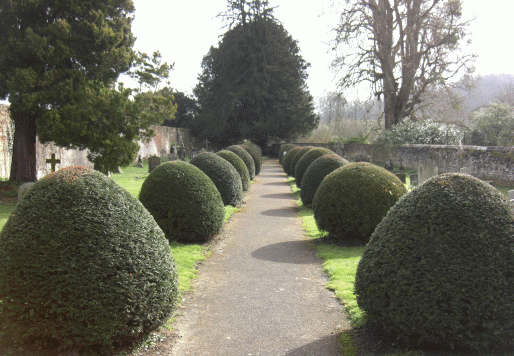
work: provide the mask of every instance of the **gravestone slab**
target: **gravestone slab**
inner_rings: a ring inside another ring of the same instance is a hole
[[[418,169],[418,174],[419,184],[423,183],[430,178],[434,176],[438,175],[438,167],[434,164],[431,162],[424,162]]]
[[[405,184],[406,182],[406,174],[404,173],[395,173],[395,175],[399,178],[401,182]]]
[[[467,167],[464,167],[460,168],[460,173],[471,175],[472,175],[472,171],[471,168]]]
[[[391,159],[388,159],[385,164],[384,166],[385,170],[386,168],[387,170],[392,172],[393,171],[393,167],[394,167]]]
[[[18,203],[24,196],[28,195],[27,194],[34,184],[34,182],[29,182],[22,184],[18,189]]]
[[[410,174],[409,179],[410,177],[410,185],[413,186],[413,187],[418,185],[418,174]]]
[[[514,190],[509,190],[508,193],[508,199],[512,201],[513,199],[514,201]]]
[[[148,158],[149,166],[149,173],[153,171],[157,166],[161,164],[161,160],[160,157],[156,156],[152,156]]]

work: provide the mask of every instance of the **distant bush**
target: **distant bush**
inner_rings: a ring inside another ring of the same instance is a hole
[[[235,168],[226,160],[214,153],[206,152],[194,157],[189,163],[193,165],[201,170],[212,180],[219,192],[223,201],[224,205],[231,205],[235,207],[240,206],[243,200],[243,193],[241,177]]]
[[[295,174],[295,172],[296,166],[298,162],[303,156],[305,154],[309,151],[315,147],[311,146],[305,146],[307,147],[302,147],[294,156],[291,160],[289,170],[292,173],[289,175],[294,176]]]
[[[249,153],[252,158],[254,162],[255,168],[255,175],[259,175],[261,168],[261,156],[258,150],[256,149],[252,146],[248,144],[240,144],[242,145],[238,145],[243,148]]]
[[[377,143],[402,144],[433,144],[450,145],[457,144],[461,136],[454,126],[449,124],[436,122],[431,120],[419,121],[413,121],[407,118],[395,125],[389,130],[385,131],[385,136],[377,140]]]
[[[180,161],[174,161],[161,164],[152,171],[143,183],[139,196],[140,200],[153,216],[170,241],[202,243],[208,240],[222,229],[224,221],[224,205],[220,194],[212,180],[198,168],[191,164]]]
[[[294,147],[289,149],[284,157],[282,161],[282,166],[284,170],[285,173],[289,176],[293,175],[294,171],[292,173],[290,169],[292,160],[293,159],[297,152],[301,150],[301,147],[297,146]]]
[[[249,173],[247,168],[243,160],[237,155],[233,152],[228,150],[224,150],[217,152],[217,156],[218,155],[226,160],[231,164],[232,164],[237,171],[241,179],[243,191],[247,191],[249,189],[250,181]]]
[[[511,203],[500,193],[488,184],[468,175],[450,173],[433,177],[400,199],[377,227],[365,249],[356,274],[355,289],[359,306],[366,312],[369,322],[379,326],[398,339],[416,344],[424,344],[468,349],[467,354],[478,354],[469,350],[490,349],[512,343],[514,332],[514,211]]]
[[[249,172],[250,180],[253,180],[255,177],[255,164],[253,159],[251,155],[243,148],[237,145],[233,145],[228,147],[225,149],[233,152],[239,156],[244,162]]]
[[[328,154],[336,154],[329,149],[321,147],[315,147],[304,154],[300,159],[296,165],[294,174],[297,187],[301,187],[302,179],[306,170],[307,170],[309,166],[313,161],[322,156]]]
[[[103,174],[83,167],[68,167],[48,175],[35,183],[19,202],[0,235],[0,298],[2,331],[13,343],[28,346],[33,345],[51,349],[72,347],[82,352],[94,351],[108,354],[114,347],[127,346],[161,326],[167,321],[177,304],[178,288],[177,273],[169,245],[162,231],[147,210],[131,195]]]
[[[326,154],[313,161],[309,166],[303,176],[301,186],[300,195],[303,205],[310,206],[318,187],[326,176],[335,170],[349,163],[347,160],[335,154]]]
[[[387,212],[407,190],[401,181],[393,174],[381,167],[365,162],[347,164],[327,175],[318,188],[313,199],[312,206],[316,223],[319,229],[329,232],[331,236],[342,241],[359,241],[363,244],[367,243],[372,232]]]

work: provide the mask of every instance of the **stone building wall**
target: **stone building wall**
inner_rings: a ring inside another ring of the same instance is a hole
[[[0,104],[0,177],[8,177],[10,173],[11,156],[10,152],[12,148],[11,144],[13,135],[14,133],[8,110],[9,109],[7,105]]]

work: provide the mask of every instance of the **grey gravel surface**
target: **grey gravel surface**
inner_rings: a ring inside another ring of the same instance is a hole
[[[344,316],[342,306],[332,293],[324,288],[327,278],[322,269],[320,260],[303,236],[300,220],[297,216],[298,210],[283,170],[276,160],[266,160],[259,175],[247,194],[243,211],[235,214],[225,228],[226,237],[210,258],[200,266],[199,277],[195,280],[192,292],[187,294],[179,311],[175,327],[179,336],[173,348],[173,355],[218,356],[236,356],[249,355],[274,356],[283,355],[292,356],[341,355],[341,348],[336,338],[340,331],[350,327]]]

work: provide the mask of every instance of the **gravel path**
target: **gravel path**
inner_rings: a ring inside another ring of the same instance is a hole
[[[235,356],[250,355],[273,356],[285,355],[292,356],[322,356],[342,355],[337,339],[338,332],[350,327],[344,318],[341,305],[331,292],[324,288],[327,279],[321,268],[321,262],[304,239],[300,220],[296,217],[298,211],[285,175],[277,160],[265,160],[261,172],[245,197],[246,204],[243,211],[234,215],[232,219],[225,227],[224,234],[228,236],[200,268],[199,277],[195,280],[192,293],[187,294],[179,312],[175,327],[179,334],[172,355],[217,356]]]

